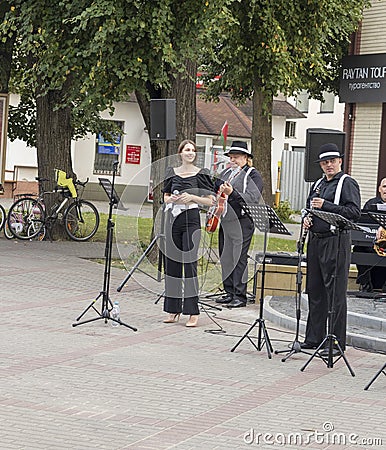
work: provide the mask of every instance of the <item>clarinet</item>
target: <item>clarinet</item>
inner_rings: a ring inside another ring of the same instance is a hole
[[[308,234],[309,228],[305,228],[304,225],[304,221],[305,219],[312,220],[312,215],[305,210],[302,210],[302,214],[301,229],[300,239],[298,242],[298,252],[299,254],[304,252],[303,251],[304,245]]]
[[[309,227],[307,228],[304,227],[304,220],[306,219],[310,222],[310,226],[312,226],[312,213],[308,213],[304,210],[302,210],[302,229],[301,238],[299,244],[300,248],[303,249],[305,241],[307,237],[309,231]],[[320,193],[320,189],[319,185],[318,185],[315,190],[315,195],[312,197],[319,197]]]

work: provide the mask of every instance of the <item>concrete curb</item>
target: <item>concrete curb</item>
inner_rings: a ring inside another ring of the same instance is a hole
[[[354,347],[362,348],[368,350],[384,352],[386,351],[386,339],[381,338],[370,334],[361,334],[348,330],[347,335],[347,344]],[[271,306],[270,301],[273,296],[266,296],[264,306],[265,319],[281,327],[294,331],[296,330],[295,307],[294,308],[294,317],[291,317],[278,311]],[[348,324],[351,326],[355,325],[376,330],[382,332],[386,331],[386,320],[384,319],[349,311],[348,314]],[[306,320],[300,320],[299,329],[300,333],[304,335],[306,324]],[[301,301],[302,305],[306,300],[302,297]]]

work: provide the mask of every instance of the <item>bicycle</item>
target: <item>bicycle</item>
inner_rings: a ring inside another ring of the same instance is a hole
[[[1,204],[0,206],[0,231],[2,230],[5,224],[6,220],[6,212],[3,206]]]
[[[93,237],[98,230],[100,219],[97,208],[90,202],[81,198],[77,194],[78,190],[77,187],[82,187],[81,193],[83,194],[84,189],[88,181],[88,178],[85,182],[75,181],[71,187],[58,185],[53,191],[43,191],[43,189],[38,189],[42,193],[36,197],[25,196],[19,199],[10,206],[7,219],[8,228],[15,237],[22,240],[30,240],[37,237],[39,240],[43,240],[53,227],[57,220],[61,220],[67,235],[74,241],[86,241]],[[44,200],[45,196],[59,193],[62,197],[60,204],[54,204],[47,216]],[[40,187],[47,179],[36,177]]]

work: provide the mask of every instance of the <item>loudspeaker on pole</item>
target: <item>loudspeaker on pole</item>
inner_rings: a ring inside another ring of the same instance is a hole
[[[167,141],[176,139],[176,99],[150,99],[150,139],[155,140],[165,140]]]
[[[311,128],[306,130],[306,144],[305,155],[304,178],[306,182],[312,182],[317,180],[324,174],[318,162],[315,162],[319,156],[320,147],[325,144],[329,143],[333,143],[337,145],[341,153],[344,153],[345,149],[345,133],[341,131],[337,130],[317,128]]]

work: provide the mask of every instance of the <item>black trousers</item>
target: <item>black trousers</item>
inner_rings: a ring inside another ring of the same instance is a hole
[[[188,210],[184,211],[175,217],[168,211],[165,224],[165,288],[164,311],[173,314],[181,313],[185,315],[199,315],[198,300],[198,295],[199,289],[197,275],[197,266],[198,252],[201,234],[200,227],[200,218],[198,208]]]
[[[340,233],[340,237],[335,235],[330,237],[318,238],[310,233],[307,249],[307,268],[306,289],[308,294],[309,310],[307,322],[305,342],[320,345],[327,333],[327,319],[329,310],[334,311],[331,333],[335,335],[341,347],[345,350],[346,340],[347,308],[347,288],[351,246],[351,233]],[[334,276],[336,272],[336,278],[334,287]]]
[[[248,252],[254,231],[254,225],[252,220],[248,216],[244,216],[238,220],[222,220],[219,232],[219,247],[222,272],[223,287],[226,293],[245,302],[247,301],[247,285],[248,277],[247,266]]]

